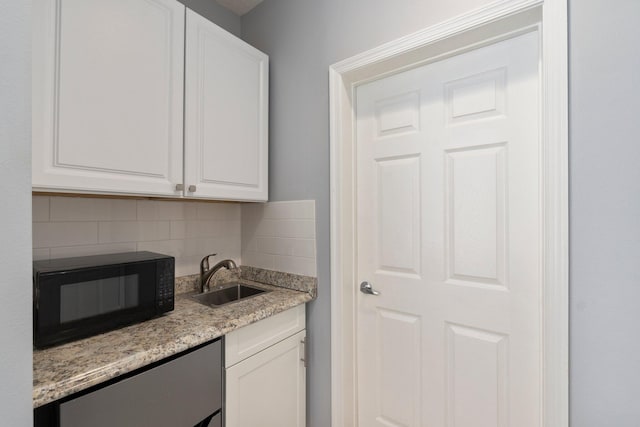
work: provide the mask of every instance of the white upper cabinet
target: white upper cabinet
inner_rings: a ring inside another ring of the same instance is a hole
[[[191,197],[216,198],[235,200],[266,201],[268,193],[268,57],[264,54],[191,10],[187,10],[186,23],[185,98],[185,178],[186,194]],[[195,185],[195,192],[188,191]]]
[[[34,0],[33,84],[33,189],[40,191],[143,195],[149,196],[261,201],[267,200],[268,148],[267,136],[268,80],[268,57],[254,48],[173,0]]]
[[[33,186],[35,190],[173,196],[183,194],[175,191],[176,183],[182,183],[183,129],[184,6],[174,0],[34,0],[33,107]]]

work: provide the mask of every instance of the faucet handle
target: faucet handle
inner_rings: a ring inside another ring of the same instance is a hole
[[[201,272],[204,272],[210,270],[209,259],[211,257],[217,256],[217,252],[212,254],[207,255],[201,260],[200,264],[200,268]]]

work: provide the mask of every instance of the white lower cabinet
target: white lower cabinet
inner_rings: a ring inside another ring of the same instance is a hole
[[[226,427],[300,427],[306,426],[305,391],[305,351],[304,306],[300,306],[233,332],[225,340],[236,344],[225,347],[226,359],[226,386],[225,409]],[[252,354],[242,353],[242,348],[264,348]],[[295,331],[291,330],[292,321],[301,326]],[[283,331],[292,332],[286,338],[282,338]],[[237,362],[239,353],[243,354],[242,359]],[[259,335],[262,339],[256,340]]]

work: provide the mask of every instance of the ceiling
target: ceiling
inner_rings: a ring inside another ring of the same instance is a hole
[[[251,10],[264,0],[216,0],[219,4],[232,11],[238,15],[241,16]]]

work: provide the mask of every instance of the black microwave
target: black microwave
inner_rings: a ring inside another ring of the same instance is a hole
[[[173,257],[151,252],[131,252],[124,253],[33,261],[33,328],[34,346],[39,348],[83,338],[154,317],[174,309],[174,284],[175,262]]]

